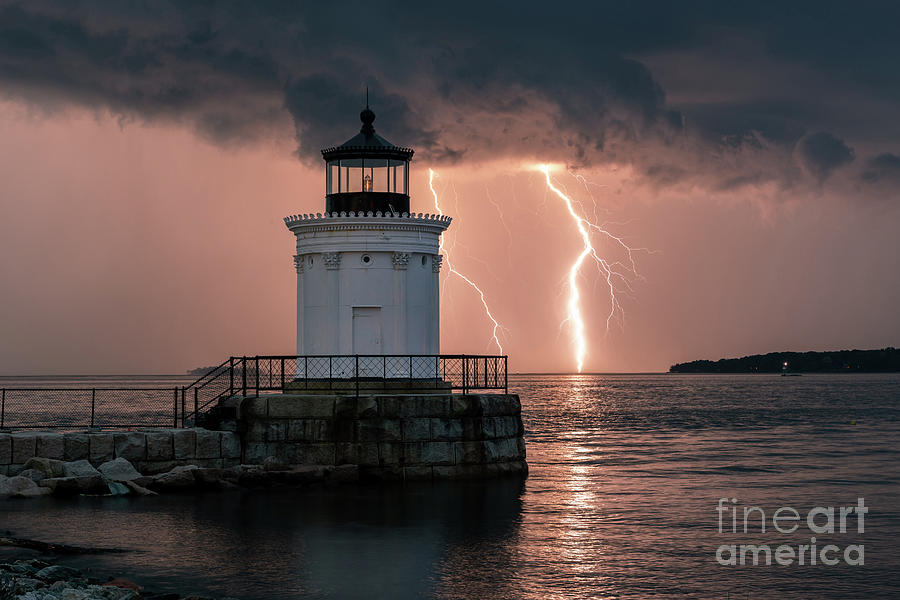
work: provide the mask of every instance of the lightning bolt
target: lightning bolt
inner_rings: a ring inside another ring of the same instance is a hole
[[[555,184],[550,174],[551,166],[544,164],[537,167],[544,175],[547,188],[562,200],[575,224],[583,243],[583,249],[569,268],[568,277],[568,299],[566,307],[567,315],[560,325],[569,324],[572,334],[573,352],[578,372],[582,372],[588,349],[585,325],[581,309],[581,294],[578,283],[579,274],[586,259],[590,256],[596,264],[599,274],[606,282],[609,292],[610,310],[606,319],[607,334],[614,319],[620,326],[624,326],[624,311],[619,301],[619,286],[623,286],[629,292],[633,292],[630,278],[642,278],[637,272],[634,254],[638,250],[649,251],[643,248],[631,248],[622,238],[611,233],[605,229],[605,225],[598,225],[582,216],[575,209],[573,201],[564,190]],[[601,257],[594,246],[591,237],[592,232],[601,235],[625,252],[627,263]],[[583,178],[578,180],[584,182]]]
[[[484,293],[476,283],[453,267],[450,256],[449,250],[445,250],[444,243],[444,237],[440,236],[439,249],[444,254],[449,273],[457,276],[478,293],[486,315],[493,324],[491,341],[496,344],[501,354],[503,354],[503,347],[498,336],[499,332],[504,329],[493,315],[488,304]],[[433,196],[435,208],[442,217],[444,214],[439,203],[438,195],[434,187],[434,180],[437,174],[433,169],[429,169],[429,188]]]

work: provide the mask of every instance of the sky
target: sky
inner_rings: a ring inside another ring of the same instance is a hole
[[[674,362],[775,351],[894,347],[900,339],[900,72],[900,45],[894,32],[900,9],[891,3],[727,3],[713,2],[467,3],[373,8],[373,4],[47,2],[0,2],[0,374],[169,373],[220,362],[229,355],[292,353],[295,345],[294,239],[281,218],[324,208],[324,165],[318,151],[356,135],[367,86],[379,135],[414,150],[411,210],[436,213],[427,180],[430,168],[443,210],[455,218],[445,238],[454,266],[479,284],[503,329],[499,337],[515,371],[571,372],[575,369],[574,332],[569,314],[569,269],[583,248],[576,222],[534,166],[552,164],[552,182],[570,196],[574,210],[635,249],[633,270],[620,243],[596,231],[590,235],[600,257],[629,266],[612,280],[620,307],[609,322],[611,289],[589,257],[576,276],[586,344],[585,372],[664,371]],[[442,352],[498,352],[478,295],[445,268],[442,273]]]

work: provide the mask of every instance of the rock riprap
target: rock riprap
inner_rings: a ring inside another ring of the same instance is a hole
[[[97,578],[88,576],[78,569],[62,565],[54,565],[35,558],[7,563],[0,563],[0,599],[37,600],[127,600],[148,599],[187,600],[200,597],[190,594],[165,593],[161,594],[149,592],[126,578],[113,578],[103,583]],[[225,598],[221,600],[235,600]]]
[[[354,465],[331,466],[303,465],[291,465],[272,460],[264,465],[242,465],[226,468],[186,465],[176,466],[165,472],[145,476],[129,461],[121,457],[105,462],[95,469],[87,460],[67,461],[41,458],[32,458],[20,474],[12,477],[0,475],[0,498],[32,498],[50,495],[58,496],[91,495],[123,495],[150,496],[162,493],[282,486],[299,486],[318,483],[328,484],[354,482],[359,478],[358,466]]]
[[[101,464],[98,469],[100,474],[107,480],[113,482],[124,482],[137,480],[143,476],[139,473],[129,461],[121,457]]]

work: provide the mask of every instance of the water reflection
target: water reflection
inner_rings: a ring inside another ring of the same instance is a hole
[[[156,589],[179,590],[183,585],[198,586],[197,592],[253,598],[331,597],[346,598],[446,596],[512,597],[511,582],[493,570],[483,568],[485,555],[498,565],[510,563],[519,529],[523,484],[519,480],[432,485],[338,487],[326,489],[239,492],[135,499],[82,498],[73,502],[42,500],[39,514],[34,503],[10,502],[0,505],[3,527],[30,537],[83,545],[126,547],[136,552],[101,557],[101,569],[132,578]],[[97,557],[81,557],[65,561],[80,568],[97,567]]]
[[[510,379],[512,389],[522,395],[530,474],[526,483],[503,481],[393,487],[363,487],[136,499],[81,499],[74,502],[0,502],[0,526],[23,536],[81,544],[128,546],[139,551],[125,555],[80,559],[83,566],[99,563],[98,572],[128,576],[152,587],[245,598],[486,598],[493,599],[610,598],[641,600],[651,597],[787,599],[900,598],[900,421],[900,376],[860,376],[759,377],[755,376],[524,376]],[[851,504],[861,495],[872,509],[865,534],[866,566],[840,569],[768,567],[726,568],[714,562],[715,549],[724,540],[716,531],[716,499],[727,495],[765,507]]]

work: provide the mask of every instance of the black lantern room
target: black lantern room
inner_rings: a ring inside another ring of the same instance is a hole
[[[363,124],[359,134],[339,146],[322,150],[322,155],[326,163],[326,209],[328,213],[354,211],[392,213],[409,213],[409,163],[414,152],[412,149],[395,146],[374,132],[375,113],[367,107],[359,114]]]

